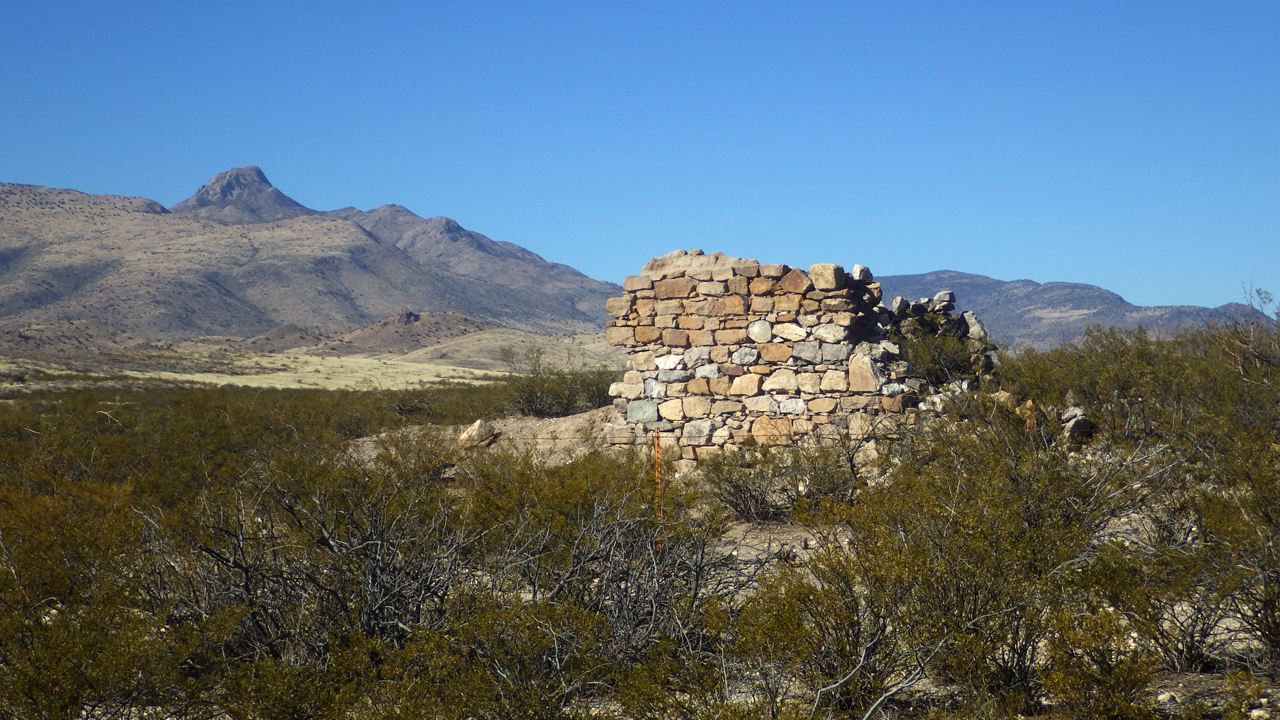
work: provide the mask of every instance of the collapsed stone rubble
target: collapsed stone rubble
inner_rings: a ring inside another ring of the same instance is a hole
[[[836,264],[815,264],[806,270],[723,255],[679,250],[646,263],[640,275],[625,278],[623,296],[607,300],[607,342],[629,349],[630,370],[610,391],[626,420],[608,428],[609,442],[620,445],[646,443],[656,430],[664,442],[679,446],[681,459],[692,462],[740,445],[749,438],[763,444],[786,444],[804,440],[834,439],[867,432],[876,415],[903,413],[919,406],[922,395],[938,391],[916,376],[889,335],[928,315],[939,320],[947,332],[966,341],[980,364],[990,364],[994,357],[981,321],[969,311],[952,318],[956,298],[950,290],[915,302],[896,297],[887,308],[870,270],[858,264],[848,271]]]

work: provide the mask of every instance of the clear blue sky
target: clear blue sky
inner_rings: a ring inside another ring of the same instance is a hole
[[[652,256],[692,246],[773,262],[865,264],[881,275],[951,269],[1010,279],[1085,282],[1114,290],[1135,304],[1219,304],[1244,299],[1244,284],[1280,291],[1280,2],[742,2],[323,2],[101,2],[11,2],[0,14],[0,180],[151,198],[169,206],[193,194],[210,176],[236,165],[259,164],[277,188],[316,210],[398,203],[423,216],[448,215],[466,227],[618,283]]]

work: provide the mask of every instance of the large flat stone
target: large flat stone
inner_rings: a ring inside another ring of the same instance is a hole
[[[628,424],[657,422],[659,417],[657,403],[651,400],[636,400],[628,403],[627,408],[627,420]]]

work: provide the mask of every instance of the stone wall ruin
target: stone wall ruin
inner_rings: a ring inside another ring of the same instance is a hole
[[[902,323],[929,314],[978,351],[990,349],[983,326],[971,312],[952,318],[954,295],[947,290],[915,303],[898,297],[886,308],[880,287],[868,269],[857,264],[849,272],[837,264],[816,264],[806,270],[716,254],[679,250],[645,264],[641,274],[624,280],[625,295],[608,300],[607,342],[628,349],[630,370],[609,390],[626,419],[608,430],[611,444],[646,444],[656,430],[665,443],[678,445],[683,461],[696,461],[753,440],[763,444],[786,444],[808,440],[836,439],[865,432],[876,415],[909,413],[937,390],[915,375],[889,334]]]

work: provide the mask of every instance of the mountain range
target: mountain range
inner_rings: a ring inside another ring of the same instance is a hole
[[[254,339],[272,347],[308,342],[313,330],[331,338],[374,327],[374,335],[350,335],[349,343],[406,352],[431,340],[457,343],[460,335],[516,330],[538,334],[600,334],[606,298],[621,294],[621,286],[589,278],[567,265],[549,262],[527,249],[467,230],[448,217],[422,218],[401,205],[319,211],[304,207],[273,186],[259,167],[249,166],[218,174],[191,197],[169,208],[147,199],[0,183],[0,349],[119,348],[213,336]],[[1156,331],[1261,316],[1247,306],[1235,303],[1216,308],[1134,306],[1116,294],[1092,285],[998,280],[975,274],[940,272],[879,277],[887,302],[897,295],[915,299],[952,289],[961,308],[976,311],[997,343],[1044,348],[1077,338],[1091,325],[1143,326]]]
[[[957,312],[971,310],[980,317],[994,341],[1006,347],[1024,346],[1044,349],[1077,339],[1089,328],[1096,325],[1129,328],[1141,327],[1159,333],[1166,333],[1181,327],[1201,326],[1207,323],[1228,323],[1245,319],[1269,321],[1264,314],[1242,303],[1232,303],[1213,308],[1193,306],[1137,306],[1127,302],[1118,294],[1093,285],[1061,282],[1038,283],[1030,280],[1003,281],[980,275],[951,271],[937,271],[923,274],[876,277],[882,286],[886,305],[897,295],[913,300],[934,296],[939,290],[952,290],[956,295]]]
[[[466,230],[448,217],[422,218],[395,204],[364,212],[351,208],[322,213],[302,206],[271,185],[259,168],[251,166],[218,174],[192,197],[168,209],[151,200],[0,183],[0,331],[35,334],[56,326],[58,335],[104,338],[120,343],[179,340],[204,335],[255,336],[278,326],[352,329],[386,319],[403,308],[431,312],[458,312],[497,326],[541,333],[596,332],[604,318],[604,299],[621,292],[617,285],[594,280],[565,265],[549,262],[525,249]]]

